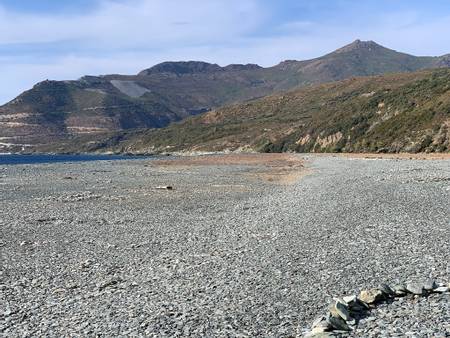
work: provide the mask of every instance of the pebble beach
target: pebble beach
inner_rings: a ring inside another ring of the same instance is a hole
[[[384,283],[392,285],[430,279],[449,285],[450,275],[450,158],[411,158],[281,154],[277,155],[216,155],[184,159],[100,161],[89,162],[0,165],[0,241],[1,263],[0,290],[0,335],[11,337],[301,337],[309,332],[316,317],[326,312],[334,298],[348,296]],[[370,312],[349,335],[355,337],[450,337],[450,293],[445,292],[418,298],[409,296],[383,304]]]

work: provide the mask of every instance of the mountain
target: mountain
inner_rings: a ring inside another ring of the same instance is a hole
[[[80,134],[93,134],[137,128],[159,128],[192,115],[198,114],[226,104],[273,93],[272,85],[262,82],[254,73],[256,68],[251,65],[221,67],[200,62],[174,62],[158,65],[135,76],[114,75],[100,76],[86,76],[76,81],[43,81],[0,108],[0,142],[12,144],[31,144],[54,143]],[[20,149],[22,146],[11,147],[7,149]]]
[[[124,132],[105,137],[100,140],[81,140],[75,144],[66,144],[50,150],[57,151],[105,151],[135,153],[146,153],[249,150],[265,152],[450,152],[450,68],[349,79],[337,82],[315,85],[289,92],[270,96],[249,102],[233,105],[190,118],[162,129]]]
[[[87,76],[75,81],[43,81],[0,108],[0,151],[17,151],[41,144],[55,144],[80,135],[98,135],[109,132],[140,128],[160,128],[189,117],[235,103],[251,100],[272,94],[305,86],[340,80],[357,76],[364,76],[398,72],[410,72],[428,68],[450,67],[450,56],[434,57],[419,57],[397,52],[381,46],[374,42],[358,40],[350,44],[320,58],[304,61],[285,61],[273,67],[265,68],[253,64],[221,66],[203,62],[165,62],[140,72],[136,75],[121,75]]]

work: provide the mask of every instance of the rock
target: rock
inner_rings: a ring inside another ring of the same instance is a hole
[[[350,295],[352,296],[347,296],[343,297],[343,299],[347,304],[351,313],[357,313],[362,312],[368,309],[369,307],[367,304],[359,300],[356,295]]]
[[[378,289],[374,288],[375,289],[365,290],[361,291],[359,298],[362,301],[367,304],[374,304],[384,299],[384,295],[383,292]]]
[[[89,259],[86,260],[80,263],[80,267],[83,269],[88,269],[93,264],[93,260]]]
[[[433,292],[440,293],[444,293],[450,291],[449,287],[443,286],[439,287],[438,287],[434,289],[433,288]]]
[[[105,289],[109,287],[116,287],[116,285],[123,281],[119,279],[111,279],[99,284],[98,282],[97,286],[99,291],[103,291]]]
[[[337,335],[336,335],[331,332],[326,332],[318,333],[310,332],[306,334],[305,333],[304,337],[313,338],[330,338],[337,337]]]
[[[406,286],[407,291],[415,295],[423,295],[424,293],[424,289],[423,284],[419,283],[408,283]]]
[[[357,296],[355,295],[351,295],[349,296],[345,296],[342,298],[344,301],[345,302],[349,305],[357,300]]]
[[[351,327],[356,325],[356,319],[353,318],[349,320],[348,319],[347,324]]]
[[[318,333],[322,333],[327,331],[327,329],[323,327],[316,327],[314,328],[313,328],[311,332],[314,334]]]
[[[67,289],[69,290],[73,290],[78,288],[80,286],[75,283],[68,283],[66,286]]]
[[[395,292],[394,291],[389,285],[385,284],[381,284],[378,289],[382,292],[387,296],[391,297],[395,296]]]
[[[347,303],[342,300],[338,299],[337,298],[334,305],[334,309],[335,311],[338,315],[339,316],[346,321],[350,320],[351,318],[349,311],[349,307],[348,307]]]
[[[323,329],[322,333],[323,332],[327,330],[331,329],[330,324],[326,321],[326,317],[323,316],[319,317],[313,322],[312,326],[313,330],[316,329]]]
[[[350,328],[345,321],[345,320],[340,317],[336,317],[332,315],[329,315],[327,319],[327,321],[331,326],[333,329],[346,331],[350,331]]]
[[[154,189],[161,190],[173,190],[173,187],[171,186],[158,186]]]
[[[313,321],[312,326],[313,328],[317,326],[318,324],[324,320],[326,320],[326,317],[325,316],[321,316],[319,317],[318,317]]]
[[[431,291],[437,287],[437,285],[435,281],[436,280],[430,279],[426,280],[423,286],[424,290],[429,291]]]
[[[66,289],[62,288],[58,288],[54,290],[53,289],[53,293],[57,294],[55,293],[61,293],[66,292]]]
[[[405,286],[401,284],[397,284],[399,285],[395,285],[393,288],[395,295],[399,297],[404,296],[407,294],[407,290]]]

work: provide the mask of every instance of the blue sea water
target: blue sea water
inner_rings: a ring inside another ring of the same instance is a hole
[[[22,164],[32,164],[45,163],[68,162],[98,161],[113,160],[119,160],[142,159],[148,159],[148,156],[139,156],[117,155],[33,155],[0,154],[0,165],[9,164],[7,165]]]

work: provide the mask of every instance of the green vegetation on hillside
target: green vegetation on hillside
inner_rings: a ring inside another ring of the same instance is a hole
[[[121,134],[121,141],[116,143],[108,141],[106,149],[92,141],[85,150],[106,150],[130,152],[217,151],[244,149],[266,152],[284,152],[288,151],[301,152],[440,152],[449,151],[450,101],[450,69],[440,69],[413,73],[348,79],[344,81],[312,86],[295,91],[256,100],[242,104],[234,105],[191,118],[163,129],[131,132]]]

